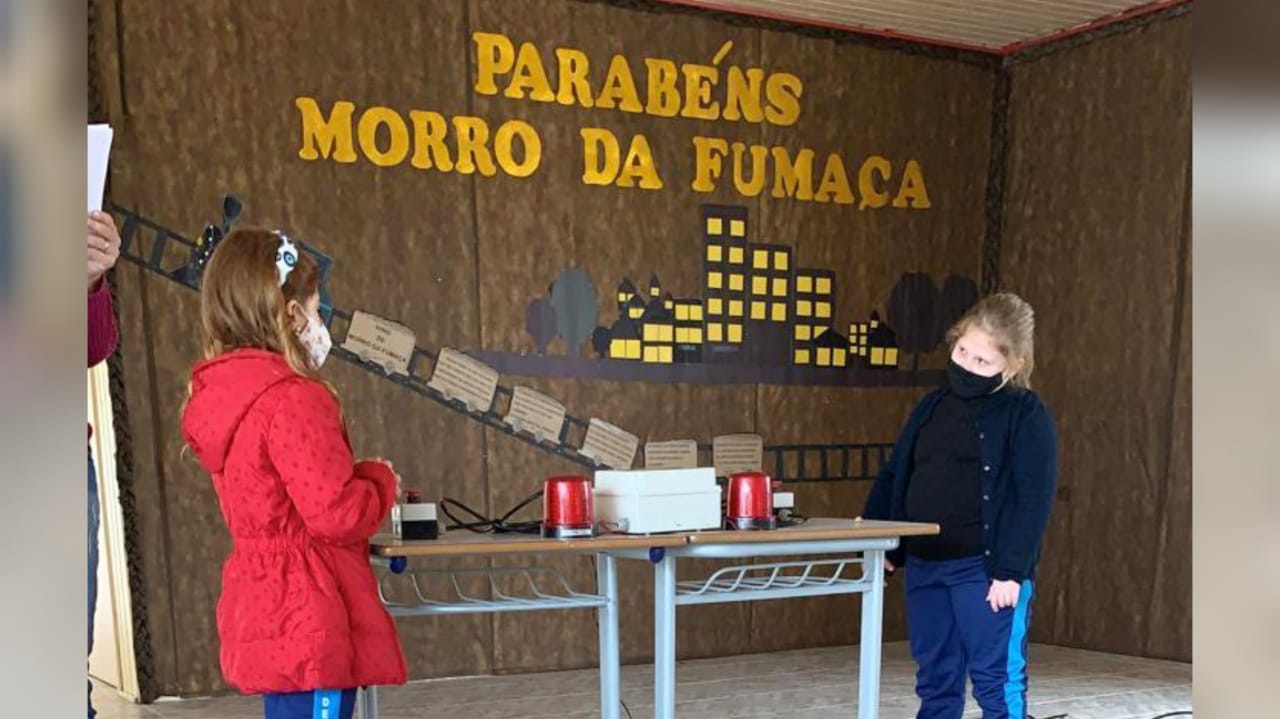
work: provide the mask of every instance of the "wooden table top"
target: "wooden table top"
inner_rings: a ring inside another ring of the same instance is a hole
[[[551,539],[533,535],[511,534],[481,534],[463,530],[452,530],[436,540],[407,541],[394,539],[389,535],[377,535],[371,541],[371,554],[383,557],[467,556],[503,554],[566,553],[590,553],[608,550],[662,548],[678,547],[687,544],[719,544],[833,540],[930,535],[939,534],[940,528],[936,524],[829,518],[812,518],[803,524],[770,531],[712,531],[647,535],[630,535],[612,534],[580,539]]]
[[[371,541],[371,554],[383,557],[465,556],[474,555],[556,553],[590,553],[607,550],[662,548],[681,546],[687,542],[687,534],[676,534],[647,536],[639,535],[605,535],[589,538],[565,539],[543,538],[537,535],[517,534],[481,534],[465,530],[451,530],[436,540],[397,540],[388,535],[377,535]]]
[[[689,544],[718,544],[837,540],[930,535],[936,535],[941,531],[938,524],[835,518],[812,518],[802,524],[769,531],[713,531],[689,534]]]

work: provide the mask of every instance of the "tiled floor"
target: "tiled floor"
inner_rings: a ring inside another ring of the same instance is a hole
[[[856,646],[762,655],[753,655],[680,663],[678,671],[678,719],[772,718],[809,719],[856,716]],[[1191,710],[1191,665],[1110,655],[1038,645],[1031,650],[1030,713],[1040,719],[1065,714],[1071,719],[1151,719],[1164,713]],[[381,691],[381,719],[504,719],[533,718],[587,719],[598,715],[595,671],[576,671],[551,674],[472,678],[419,683]],[[250,719],[262,716],[260,699],[239,697],[162,701],[146,707],[123,703],[104,687],[94,693],[103,719]],[[914,716],[913,667],[904,643],[892,643],[885,646],[880,710],[882,719],[907,719]],[[633,719],[652,719],[652,667],[636,666],[623,668],[623,697]],[[981,716],[972,703],[967,716]]]

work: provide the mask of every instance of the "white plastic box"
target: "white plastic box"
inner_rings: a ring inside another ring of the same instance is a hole
[[[606,529],[631,534],[644,534],[721,528],[722,523],[721,510],[721,491],[717,484],[714,467],[659,470],[600,471],[595,474],[594,499],[597,522],[603,523]]]

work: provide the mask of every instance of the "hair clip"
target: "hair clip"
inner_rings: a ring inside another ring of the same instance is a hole
[[[286,282],[288,277],[298,262],[298,249],[285,234],[277,230],[274,234],[281,240],[276,255],[276,266],[279,278],[279,283],[282,287]]]

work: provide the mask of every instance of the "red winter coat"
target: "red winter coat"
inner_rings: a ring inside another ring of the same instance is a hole
[[[226,681],[246,693],[277,693],[406,683],[406,667],[393,621],[380,602],[369,562],[368,542],[395,501],[395,475],[381,462],[354,462],[336,400],[324,385],[294,373],[280,354],[257,350],[237,350],[198,364],[192,373],[190,398],[182,419],[183,436],[212,478],[234,546],[223,567],[222,591],[217,608],[221,666]]]

